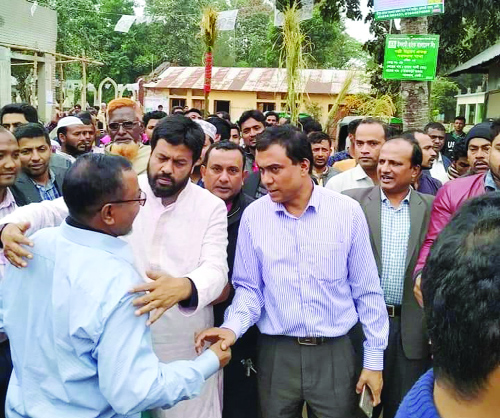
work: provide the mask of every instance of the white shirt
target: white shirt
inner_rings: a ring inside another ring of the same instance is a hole
[[[448,176],[447,171],[445,168],[442,155],[441,151],[438,155],[438,157],[434,162],[432,168],[429,170],[432,177],[438,180],[443,184],[449,181],[449,177]]]
[[[0,219],[8,215],[13,212],[17,209],[17,205],[13,196],[12,192],[7,187],[6,192],[4,199],[0,203]],[[0,251],[0,280],[2,280],[5,267],[7,261],[4,255],[3,251]]]
[[[210,305],[221,293],[227,281],[227,210],[223,201],[206,190],[189,182],[173,204],[164,207],[161,199],[154,196],[146,175],[140,175],[138,183],[147,196],[146,204],[140,210],[134,222],[132,233],[124,237],[131,245],[138,270],[143,274],[144,279],[148,281],[144,272],[148,269],[160,269],[175,277],[189,277],[194,283],[198,292],[198,307],[194,309],[185,309],[175,306],[168,311],[152,326],[153,348],[161,361],[166,362],[183,359],[189,360],[195,357],[194,342],[194,334],[213,325],[213,309]],[[199,397],[188,401],[181,402],[172,409],[155,411],[155,416],[174,418],[221,418],[220,373],[207,381]],[[62,198],[51,201],[45,201],[21,207],[14,213],[0,220],[0,224],[29,221],[32,227],[27,231],[29,235],[44,227],[57,226],[68,216],[68,210]]]
[[[353,168],[339,174],[335,176],[329,180],[325,187],[328,189],[336,191],[340,193],[346,190],[354,189],[359,188],[365,188],[374,186],[372,179],[366,174],[362,167],[358,164]]]

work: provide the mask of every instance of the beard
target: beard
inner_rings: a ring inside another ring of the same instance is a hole
[[[174,176],[162,174],[164,175],[156,174],[157,175],[152,174],[148,163],[148,168],[147,172],[149,184],[155,196],[162,198],[166,198],[174,196],[186,187],[186,186],[190,180],[190,176],[189,174],[185,177],[177,181],[172,177]],[[171,184],[169,185],[163,185],[158,183],[158,179],[166,179],[170,180]]]
[[[82,155],[90,152],[92,148],[91,146],[87,147],[83,150],[78,148],[67,142],[65,144],[65,149],[66,153],[76,158]]]
[[[129,142],[127,143],[116,143],[111,146],[109,150],[111,154],[123,156],[125,158],[130,161],[133,161],[137,156],[139,152],[140,144],[133,142]]]

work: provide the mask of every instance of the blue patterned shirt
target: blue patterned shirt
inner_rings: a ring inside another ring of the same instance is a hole
[[[259,199],[246,208],[241,219],[232,279],[236,294],[231,305],[226,311],[223,327],[232,329],[239,338],[255,322],[262,333],[270,335],[283,335],[297,337],[337,337],[345,335],[360,320],[367,338],[364,344],[364,368],[382,371],[384,350],[387,346],[388,330],[388,317],[375,261],[370,243],[368,226],[363,212],[359,204],[351,198],[315,185],[306,210],[298,217],[291,215],[282,204],[273,202],[269,195]]]
[[[403,296],[404,281],[407,251],[411,225],[409,201],[411,190],[396,210],[381,189],[381,227],[382,249],[382,264],[381,285],[384,292],[384,297],[387,304],[396,305],[401,305]]]
[[[489,170],[486,175],[485,178],[485,187],[486,191],[500,191],[499,187],[498,187],[493,178],[491,170]]]
[[[33,181],[33,182],[37,189],[39,193],[40,197],[42,201],[47,200],[53,200],[57,198],[61,197],[56,185],[52,179],[55,178],[54,174],[51,172],[49,172],[49,180],[46,185],[42,185],[37,183]]]

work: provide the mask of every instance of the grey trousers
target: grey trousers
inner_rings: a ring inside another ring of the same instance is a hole
[[[431,360],[427,358],[416,360],[410,360],[405,356],[402,344],[401,333],[401,317],[390,318],[390,322],[388,346],[384,354],[383,388],[381,398],[381,404],[374,409],[373,417],[378,418],[383,408],[383,418],[394,418],[401,402],[405,396],[416,382],[431,366]]]
[[[331,339],[320,345],[314,346],[300,345],[294,337],[261,335],[258,346],[257,370],[259,398],[262,418],[301,418],[304,402],[307,406],[309,418],[350,418],[363,416],[358,407],[358,396],[354,390],[359,376],[354,349],[348,336]]]

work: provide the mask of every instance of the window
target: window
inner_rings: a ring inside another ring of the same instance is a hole
[[[170,101],[170,109],[173,109],[173,107],[178,106],[184,107],[186,104],[186,99],[182,98],[171,98]]]
[[[469,112],[468,119],[467,123],[470,125],[474,125],[476,122],[475,123],[476,109],[476,104],[469,104]]]
[[[230,113],[230,101],[216,100],[214,101],[215,107],[215,113],[220,112],[225,112]]]
[[[263,102],[258,102],[257,105],[257,109],[261,111],[262,112],[274,111],[275,109],[275,103]]]
[[[205,101],[203,100],[197,99],[193,99],[192,102],[192,107],[197,109],[200,110],[204,110],[205,105]]]

